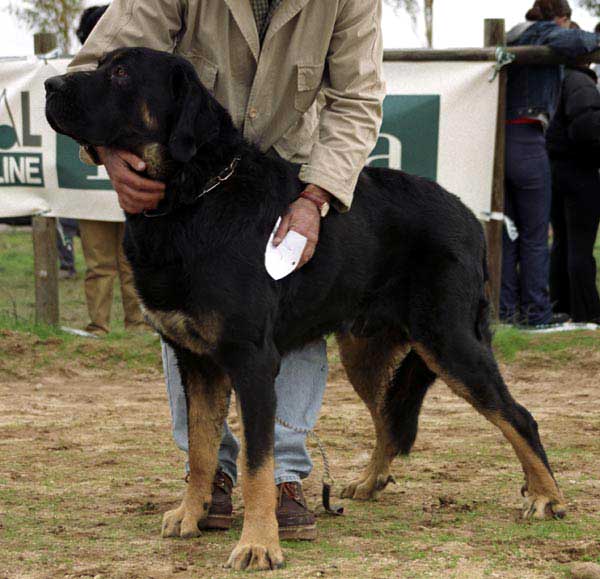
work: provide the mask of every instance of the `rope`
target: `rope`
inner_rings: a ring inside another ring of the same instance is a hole
[[[510,64],[516,59],[516,54],[509,52],[504,46],[498,46],[496,49],[496,62],[493,68],[493,70],[489,79],[489,82],[493,82],[497,77],[501,70],[506,66]]]
[[[338,516],[343,515],[344,508],[340,506],[332,506],[330,502],[331,490],[335,482],[331,474],[330,464],[325,446],[319,436],[311,429],[305,429],[294,426],[288,422],[283,420],[275,416],[275,421],[282,426],[297,433],[306,435],[314,440],[317,446],[321,456],[323,465],[322,490],[322,502],[326,512],[332,515]]]

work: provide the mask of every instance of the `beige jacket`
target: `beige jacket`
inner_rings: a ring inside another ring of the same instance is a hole
[[[274,13],[261,48],[250,0],[114,0],[71,65],[70,71],[94,68],[103,54],[118,47],[143,46],[177,53],[189,59],[196,68],[202,82],[230,112],[236,125],[243,130],[244,136],[265,151],[273,147],[283,158],[303,164],[299,179],[326,189],[339,200],[338,209],[349,208],[358,176],[376,142],[382,115],[382,102],[385,92],[382,74],[381,0],[284,0]],[[322,108],[315,102],[320,90],[324,99]]]

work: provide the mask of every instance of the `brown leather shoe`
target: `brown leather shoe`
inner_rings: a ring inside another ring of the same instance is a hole
[[[231,528],[233,507],[232,502],[233,481],[219,468],[216,473],[213,482],[212,502],[208,512],[208,516],[201,524],[201,528],[209,530],[227,530]]]
[[[316,517],[308,508],[303,493],[301,484],[297,482],[284,482],[278,486],[278,503],[276,511],[276,515],[279,525],[279,537],[283,540],[314,540],[316,537]]]

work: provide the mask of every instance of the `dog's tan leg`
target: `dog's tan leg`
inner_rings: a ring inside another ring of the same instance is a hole
[[[191,353],[177,356],[186,391],[188,407],[189,460],[190,474],[185,494],[181,506],[164,514],[162,526],[162,536],[188,538],[200,536],[199,522],[207,516],[211,501],[213,479],[217,466],[217,459],[223,424],[227,414],[230,382],[226,376],[214,372],[204,373],[192,358]]]
[[[384,415],[384,399],[394,372],[402,358],[406,355],[407,349],[380,338],[357,338],[349,334],[338,334],[337,338],[342,362],[352,385],[369,410],[372,418],[376,434],[376,444],[367,467],[359,477],[343,489],[342,497],[360,500],[375,499],[393,478],[390,472],[391,463],[398,453],[398,445],[392,434],[392,426]]]
[[[262,457],[260,466],[250,466],[248,458],[248,442],[244,433],[242,451],[242,472],[241,482],[244,505],[244,519],[242,533],[239,541],[229,558],[227,566],[236,570],[265,570],[281,568],[285,562],[279,542],[278,525],[275,515],[277,495],[274,479],[274,460],[272,444],[267,456]],[[238,412],[243,420],[240,404],[238,402]]]
[[[444,380],[453,392],[467,401],[494,425],[498,427],[511,444],[521,463],[526,479],[524,490],[526,502],[523,514],[524,518],[543,518],[547,516],[562,518],[567,511],[563,496],[554,478],[538,433],[537,424],[528,411],[513,399],[502,379],[491,354],[478,343],[469,353],[475,361],[474,366],[464,367],[462,363],[456,364],[454,372],[448,371],[430,349],[416,342],[414,347],[432,370]],[[459,379],[454,374],[463,373],[468,379]],[[479,359],[472,356],[480,349]]]
[[[563,495],[550,471],[539,456],[535,453],[525,438],[498,412],[494,412],[485,416],[500,429],[511,444],[521,463],[526,477],[526,483],[523,489],[525,504],[522,517],[542,519],[548,516],[563,518],[567,509]]]

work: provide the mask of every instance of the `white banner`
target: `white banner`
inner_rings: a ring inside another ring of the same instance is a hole
[[[124,221],[124,215],[118,204],[117,197],[103,167],[91,167],[80,162],[78,154],[79,147],[74,141],[62,135],[57,135],[48,124],[45,117],[45,98],[44,81],[51,76],[64,73],[70,60],[62,59],[44,61],[33,58],[0,63],[0,164],[0,217],[9,217],[39,214],[50,216],[107,221]]]
[[[420,63],[386,62],[384,68],[388,92],[384,107],[384,120],[379,141],[369,160],[371,165],[391,167],[433,179],[458,196],[482,219],[490,211],[498,93],[498,81],[489,82],[492,64],[458,62]],[[46,78],[65,72],[68,60],[41,61],[33,58],[0,62],[0,218],[37,214],[108,221],[122,221],[124,217],[104,168],[86,166],[79,161],[77,143],[55,133],[46,122],[44,112],[45,100],[43,83]]]

